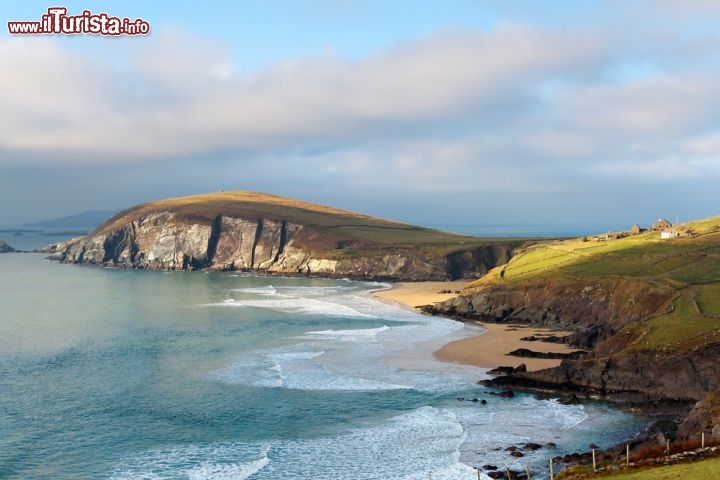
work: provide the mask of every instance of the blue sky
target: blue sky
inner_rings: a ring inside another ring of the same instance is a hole
[[[720,175],[720,36],[714,32],[720,20],[720,6],[701,0],[563,2],[479,0],[453,2],[310,1],[166,2],[112,1],[64,2],[71,15],[84,11],[148,20],[153,32],[147,37],[44,36],[19,38],[0,30],[0,62],[5,66],[0,82],[0,226],[58,216],[89,209],[119,209],[146,200],[224,189],[261,190],[424,225],[480,231],[489,226],[555,230],[608,230],[665,217],[687,219],[720,214],[717,185]],[[4,2],[1,21],[38,20],[51,4],[32,1]]]

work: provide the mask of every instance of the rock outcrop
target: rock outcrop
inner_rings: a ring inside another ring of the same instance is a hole
[[[18,251],[12,247],[5,242],[4,240],[0,240],[0,253],[12,253]]]
[[[342,224],[319,227],[298,222],[302,215],[291,210],[286,219],[281,212],[268,215],[230,208],[225,205],[212,205],[212,210],[205,209],[202,216],[189,214],[187,206],[169,208],[147,204],[119,214],[87,236],[52,245],[46,250],[52,259],[67,263],[90,264],[124,268],[168,270],[189,270],[200,269],[254,271],[268,273],[338,276],[369,279],[410,280],[438,280],[462,278],[476,278],[509,259],[513,246],[497,244],[462,246],[467,238],[432,230],[433,235],[453,240],[456,246],[448,252],[444,246],[439,255],[435,249],[405,244],[401,245],[383,244],[382,237],[366,235],[363,229],[406,231],[422,240],[423,229],[374,219],[368,220],[349,217],[360,226]],[[312,211],[315,220],[326,213]],[[364,242],[363,234],[375,242]],[[349,232],[355,236],[343,237],[344,232]],[[348,220],[342,217],[337,222]]]
[[[512,372],[481,382],[486,385],[503,389],[514,388],[568,392],[640,405],[664,404],[689,405],[720,389],[720,365],[717,361],[720,351],[720,338],[693,349],[672,349],[628,348],[623,327],[667,312],[677,294],[665,284],[622,279],[601,281],[594,284],[583,282],[547,283],[543,285],[491,283],[463,291],[462,295],[427,309],[430,313],[450,315],[461,320],[477,319],[491,322],[528,324],[572,331],[566,341],[573,346],[592,350],[585,355],[563,360],[560,366],[535,372]],[[704,407],[700,404],[698,418],[708,419]],[[714,424],[705,429],[713,430]]]
[[[679,427],[678,432],[678,436],[683,439],[696,438],[702,433],[709,437],[720,439],[720,391],[715,391],[705,396],[702,400],[698,401]]]
[[[497,323],[521,323],[574,332],[567,339],[568,343],[579,348],[592,348],[596,343],[614,336],[624,325],[668,310],[675,295],[674,291],[662,284],[623,280],[586,283],[582,282],[550,282],[539,284],[489,284],[464,290],[460,296],[451,299],[441,305],[427,308],[428,313],[442,314],[465,319],[476,319]]]

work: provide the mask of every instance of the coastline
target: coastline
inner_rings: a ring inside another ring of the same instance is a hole
[[[524,325],[498,324],[479,322],[470,322],[466,324],[486,330],[481,334],[450,342],[433,353],[434,357],[443,362],[474,366],[487,369],[504,366],[516,367],[524,363],[529,371],[535,371],[560,365],[561,360],[551,359],[523,358],[508,355],[509,352],[522,348],[537,351],[559,353],[568,353],[577,350],[566,345],[544,342],[522,340],[523,337],[552,334],[563,335],[567,333]],[[431,281],[427,282],[400,282],[391,284],[390,289],[371,292],[375,297],[394,302],[416,310],[421,306],[441,302],[456,296],[455,291],[462,290],[469,281],[452,281],[444,282]],[[438,293],[447,289],[454,293]]]

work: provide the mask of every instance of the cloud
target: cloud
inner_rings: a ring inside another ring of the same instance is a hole
[[[328,49],[322,53],[278,61],[253,72],[242,71],[228,44],[182,32],[155,29],[153,35],[139,41],[110,43],[113,56],[105,62],[72,48],[72,44],[49,38],[0,38],[0,61],[9,75],[0,76],[0,172],[24,171],[22,179],[32,178],[39,165],[61,184],[83,174],[106,189],[112,182],[141,184],[145,191],[136,201],[211,188],[250,188],[334,203],[329,197],[406,199],[464,198],[457,214],[471,217],[475,208],[487,208],[487,200],[519,214],[528,205],[538,209],[575,211],[582,220],[595,201],[596,211],[605,211],[612,202],[628,204],[652,197],[657,185],[682,184],[687,205],[711,197],[720,174],[720,37],[639,21],[640,15],[609,26],[600,22],[593,28],[542,28],[512,23],[499,24],[488,30],[442,30],[353,60]],[[437,217],[443,220],[451,201],[434,201]],[[5,204],[11,204],[16,183],[6,179]],[[342,207],[364,210],[362,206],[345,203]],[[472,197],[482,198],[482,207],[473,204]]]
[[[99,162],[137,160],[208,153],[222,149],[294,148],[305,143],[332,141],[357,141],[448,120],[454,116],[497,108],[527,94],[532,85],[549,76],[580,76],[604,51],[604,40],[592,35],[581,35],[568,42],[566,35],[507,24],[489,32],[445,32],[407,43],[354,62],[332,54],[301,58],[276,63],[255,74],[234,71],[232,61],[220,44],[171,32],[149,38],[145,46],[129,54],[129,68],[99,65],[49,39],[11,38],[0,41],[0,61],[13,75],[4,77],[0,99],[4,111],[0,123],[0,146],[8,150],[38,152],[73,152],[79,161]]]

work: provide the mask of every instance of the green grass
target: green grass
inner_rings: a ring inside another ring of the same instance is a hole
[[[712,458],[688,463],[684,463],[673,465],[650,468],[629,472],[593,477],[605,480],[676,480],[680,479],[685,480],[708,480],[715,479],[720,477],[720,458]]]
[[[647,232],[610,241],[603,240],[599,241],[576,239],[543,242],[528,247],[504,266],[502,279],[497,271],[493,280],[513,283],[562,277],[573,279],[608,277],[662,278],[685,285],[720,281],[720,216],[689,224],[694,232],[700,232],[692,238],[682,238],[671,240],[661,240],[658,232]]]
[[[720,216],[685,224],[693,233],[693,237],[661,240],[659,232],[647,232],[618,239],[594,241],[591,237],[540,242],[524,248],[507,265],[470,285],[479,286],[490,283],[505,283],[518,286],[534,284],[603,284],[612,292],[618,310],[645,316],[656,314],[626,327],[616,339],[619,348],[664,350],[671,349],[690,349],[710,341],[720,340]],[[671,311],[663,313],[669,306],[669,301],[674,297]],[[643,302],[644,308],[638,308],[635,302]],[[654,288],[655,294],[648,294]]]
[[[673,311],[667,314],[654,317],[640,324],[641,332],[635,343],[636,347],[659,350],[666,349],[679,349],[688,350],[704,343],[707,339],[715,337],[712,334],[720,330],[720,319],[708,318],[700,312],[694,300],[690,290],[684,290],[673,303]]]
[[[695,287],[696,291],[696,302],[702,313],[709,316],[716,316],[720,317],[720,283],[712,283],[714,284],[698,285]]]

